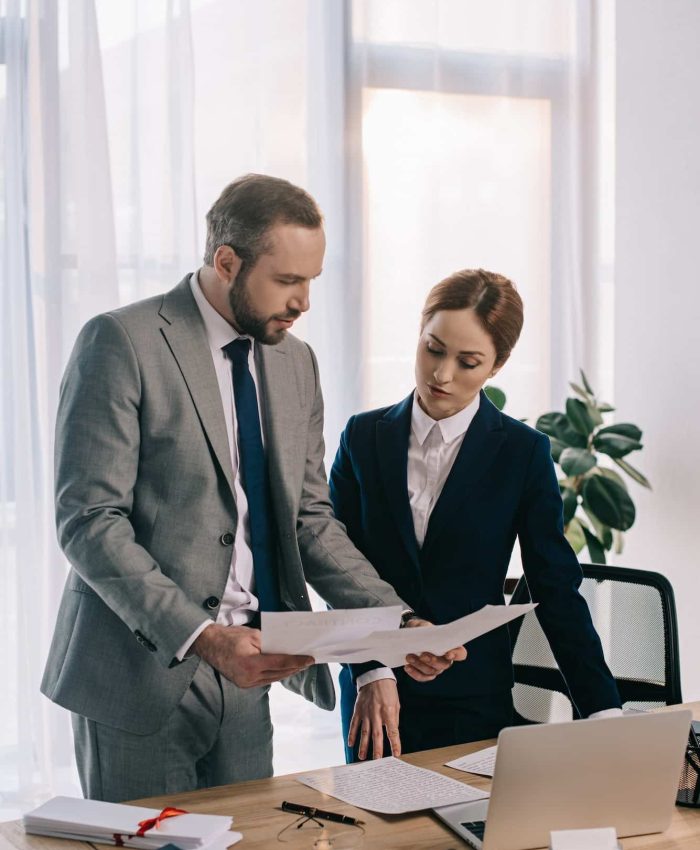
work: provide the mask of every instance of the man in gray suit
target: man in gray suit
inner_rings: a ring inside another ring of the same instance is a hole
[[[307,657],[261,654],[259,610],[309,610],[306,580],[335,608],[404,604],[350,542],[330,507],[323,463],[323,407],[315,357],[309,346],[286,333],[308,306],[310,282],[321,273],[325,244],[321,214],[310,195],[283,180],[250,174],[228,186],[209,212],[205,265],[167,293],[94,318],[81,330],[62,383],[56,434],[56,510],[59,539],[71,565],[42,684],[43,694],[71,711],[81,783],[86,797],[119,801],[272,775],[272,732],[268,704],[269,684],[278,680],[323,708],[333,708],[335,697],[328,669]],[[440,658],[408,656],[407,669],[417,680],[429,680],[466,654],[461,647]]]

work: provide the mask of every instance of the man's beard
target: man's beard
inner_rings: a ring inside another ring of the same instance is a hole
[[[281,329],[274,331],[268,330],[268,324],[272,317],[264,317],[255,311],[251,303],[247,285],[250,268],[244,268],[239,271],[229,292],[229,301],[238,330],[243,334],[249,335],[258,342],[269,345],[277,345],[286,337],[287,329]],[[300,311],[293,311],[284,316],[278,318],[292,321],[300,316]]]

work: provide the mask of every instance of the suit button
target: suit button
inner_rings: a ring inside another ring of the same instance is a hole
[[[210,610],[216,609],[219,605],[219,599],[215,596],[209,596],[204,602],[204,607]]]
[[[234,540],[234,535],[230,532],[226,532],[221,535],[219,539],[221,544],[225,546],[229,546],[233,544]]]

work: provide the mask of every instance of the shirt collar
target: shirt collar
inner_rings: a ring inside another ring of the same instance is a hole
[[[452,416],[436,421],[444,442],[448,443],[465,434],[478,410],[480,403],[480,396],[478,393],[472,402],[463,409]],[[414,392],[412,411],[412,431],[421,447],[436,422],[419,406],[417,393]]]
[[[212,350],[221,349],[234,340],[240,338],[247,338],[251,340],[251,351],[255,341],[249,335],[239,334],[233,326],[216,311],[206,298],[199,283],[198,272],[194,272],[190,278],[190,286],[192,293],[203,319],[208,339]]]

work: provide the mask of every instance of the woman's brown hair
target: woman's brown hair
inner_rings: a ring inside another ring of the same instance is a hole
[[[495,366],[500,367],[508,358],[519,337],[523,324],[523,304],[514,284],[504,276],[481,269],[474,270],[466,269],[454,273],[433,287],[428,295],[422,312],[421,331],[436,312],[444,310],[457,310],[473,308],[483,328],[489,335],[496,350]]]

